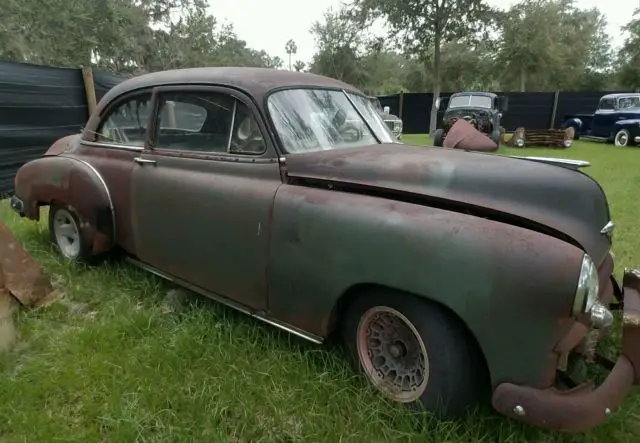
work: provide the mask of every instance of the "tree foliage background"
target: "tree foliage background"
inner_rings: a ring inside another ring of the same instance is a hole
[[[629,36],[619,51],[612,50],[604,16],[596,9],[578,9],[573,0],[522,0],[508,10],[494,10],[481,0],[349,0],[341,9],[327,11],[310,29],[317,43],[317,52],[308,63],[293,59],[286,61],[249,46],[235,32],[232,25],[221,23],[207,10],[207,0],[46,0],[0,0],[0,59],[47,65],[75,67],[91,65],[123,76],[165,69],[196,66],[255,66],[307,70],[341,79],[375,95],[405,92],[473,90],[515,91],[640,89],[640,9],[623,29]],[[374,22],[385,23],[388,35],[378,36],[366,31]],[[297,44],[293,40],[282,43],[291,57],[296,55]]]

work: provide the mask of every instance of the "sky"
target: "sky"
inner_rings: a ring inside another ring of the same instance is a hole
[[[273,56],[281,57],[288,68],[288,57],[284,48],[287,41],[292,38],[297,43],[298,51],[292,58],[292,63],[299,59],[309,64],[316,49],[314,39],[310,32],[313,21],[322,21],[323,13],[330,7],[337,9],[344,0],[209,0],[211,14],[222,22],[232,23],[238,36],[247,42],[248,46],[258,50],[263,49]],[[640,0],[576,0],[575,5],[581,8],[598,7],[608,19],[608,32],[612,38],[613,46],[619,46],[625,41],[620,28],[630,20],[634,10],[640,6]],[[518,0],[487,0],[490,5],[507,9]]]

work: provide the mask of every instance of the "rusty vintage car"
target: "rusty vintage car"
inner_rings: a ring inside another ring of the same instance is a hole
[[[21,215],[37,221],[42,207],[47,205],[51,238],[66,259],[95,261],[116,250],[141,267],[192,290],[211,297],[270,324],[317,343],[339,336],[357,367],[382,394],[414,411],[426,410],[441,418],[458,417],[489,394],[495,409],[505,415],[544,428],[578,432],[595,427],[620,405],[624,396],[640,378],[640,271],[626,269],[621,289],[613,275],[612,223],[606,196],[597,182],[580,170],[587,162],[539,158],[521,158],[433,147],[416,148],[397,142],[365,94],[344,82],[312,74],[256,68],[199,68],[146,74],[118,84],[103,97],[81,133],[56,141],[44,156],[27,163],[17,172],[11,206]],[[583,345],[611,324],[614,309],[624,309],[622,347],[615,364]],[[597,389],[587,381],[574,387],[568,370],[579,353],[611,365],[609,376]]]

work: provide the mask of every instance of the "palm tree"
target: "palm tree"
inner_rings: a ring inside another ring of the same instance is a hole
[[[292,58],[292,55],[297,53],[297,46],[293,39],[291,39],[286,43],[285,48],[285,50],[288,55],[289,59],[289,70],[292,70],[292,66],[291,62]]]

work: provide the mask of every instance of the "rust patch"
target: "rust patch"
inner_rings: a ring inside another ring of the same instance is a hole
[[[549,430],[577,433],[588,431],[603,422],[622,402],[633,382],[633,368],[627,357],[621,356],[606,380],[596,390],[591,382],[580,385],[573,389],[565,391],[560,391],[553,388],[547,389],[537,389],[525,386],[519,386],[509,383],[503,383],[496,388],[492,401],[494,408],[500,413],[533,426]]]

